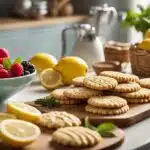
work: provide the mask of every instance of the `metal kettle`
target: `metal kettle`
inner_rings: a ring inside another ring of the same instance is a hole
[[[92,63],[95,61],[104,61],[104,56],[103,45],[98,36],[96,36],[96,32],[94,27],[93,27],[89,24],[78,24],[80,25],[75,25],[71,27],[67,28],[65,28],[62,32],[62,55],[63,57],[66,53],[66,32],[71,29],[72,30],[76,31],[77,35],[77,37],[73,50],[72,55],[74,56],[78,56],[85,60],[87,63],[89,67],[89,69],[92,69]]]
[[[109,7],[108,4],[104,4],[101,6],[92,6],[89,13],[89,18],[88,22],[90,25],[95,27],[96,31],[96,35],[98,36],[100,35],[100,31],[108,32],[108,31],[107,27],[108,28],[115,22],[118,17],[118,15],[117,10],[113,7]]]

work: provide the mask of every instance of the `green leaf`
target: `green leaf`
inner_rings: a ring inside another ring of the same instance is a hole
[[[96,130],[101,133],[101,132],[105,132],[108,131],[106,132],[113,131],[116,127],[114,124],[110,123],[103,123],[99,125]]]
[[[96,127],[90,124],[88,115],[87,117],[85,117],[84,123],[86,128],[88,128],[95,131],[96,129]]]
[[[113,132],[107,131],[103,131],[105,132],[101,132],[100,135],[103,137],[115,137],[116,136]]]
[[[140,11],[143,12],[144,12],[144,7],[142,5],[138,4],[137,7],[137,9],[138,7]]]
[[[9,70],[10,69],[12,64],[10,59],[9,58],[5,58],[5,60],[4,58],[2,63],[5,69]]]
[[[15,59],[14,64],[17,63],[21,63],[22,62],[22,58],[20,57],[19,57]]]

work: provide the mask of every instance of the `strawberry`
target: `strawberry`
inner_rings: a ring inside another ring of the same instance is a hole
[[[12,74],[15,76],[21,76],[22,75],[24,70],[23,67],[20,63],[14,63],[16,64],[12,64],[11,69]]]
[[[9,78],[14,77],[14,76],[11,71],[8,71],[9,75]]]
[[[1,63],[0,66],[0,70],[4,68],[4,67]]]
[[[3,64],[3,60],[6,59],[8,59],[8,57],[3,57],[5,58],[0,58],[0,64]]]
[[[4,48],[0,48],[0,58],[9,57],[9,55],[8,51]]]
[[[1,69],[0,72],[0,78],[9,78],[9,72],[5,69]]]

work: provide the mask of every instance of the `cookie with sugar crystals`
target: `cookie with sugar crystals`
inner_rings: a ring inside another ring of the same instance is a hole
[[[81,122],[79,118],[72,114],[66,112],[58,111],[52,111],[48,113],[43,113],[40,117],[38,121],[35,123],[37,124],[44,127],[51,128],[59,128],[71,126],[80,126],[81,124]]]
[[[64,95],[68,98],[74,99],[85,100],[91,97],[91,96],[95,96],[100,95],[100,92],[98,91],[83,87],[74,87],[76,88],[71,88],[66,90],[65,92],[64,90]]]
[[[70,99],[66,100],[61,101],[63,100],[61,100],[59,101],[60,105],[76,105],[86,103],[82,100],[73,99]]]
[[[136,104],[149,103],[150,102],[150,98],[138,98],[140,99],[136,98],[127,98],[127,102],[131,104]]]
[[[117,108],[120,108],[126,105],[127,105],[127,101],[123,98],[116,96],[95,96],[88,99],[88,104],[95,107],[106,108],[115,108],[113,109]]]
[[[82,82],[84,82],[84,86],[85,86],[92,89],[99,90],[109,90],[115,88],[115,86],[119,85],[118,84],[116,80],[112,78],[103,76],[88,76],[90,77],[85,77],[84,81]]]
[[[83,81],[85,77],[83,76],[79,77],[77,77],[72,80],[72,84],[76,86],[84,86]]]
[[[139,79],[138,76],[130,74],[120,73],[122,72],[110,71],[104,71],[99,74],[101,75],[111,77],[115,79],[119,82],[121,83],[128,82],[138,82]]]
[[[115,115],[119,115],[125,113],[129,110],[129,106],[128,105],[122,106],[124,107],[113,109],[115,108],[105,108],[95,107],[88,104],[88,105],[85,106],[85,110],[88,112],[95,113],[93,114],[98,114],[104,116]]]
[[[120,95],[126,98],[150,98],[150,89],[142,88],[139,90],[134,92],[126,93],[120,93]]]
[[[56,89],[51,92],[51,96],[52,96],[59,100],[63,101],[68,100],[68,98],[64,96],[64,91],[68,89],[62,89],[64,88],[60,89]]]
[[[71,127],[61,128],[54,132],[52,136],[52,140],[57,143],[60,144],[67,146],[78,147],[92,146],[97,144],[101,142],[102,141],[102,137],[97,132],[87,128],[83,127],[79,126],[81,127]]]
[[[139,80],[139,85],[140,83],[141,87],[145,88],[149,88],[150,90],[150,78],[144,78]]]
[[[129,82],[131,83],[122,83],[117,85],[113,90],[116,92],[122,92],[120,93],[124,92],[123,93],[129,92],[133,92],[139,90],[141,89],[139,88],[141,88],[139,84],[134,82]]]
[[[83,100],[79,100],[67,98],[68,97],[64,96],[64,91],[68,89],[57,89],[51,92],[51,96],[52,96],[59,100],[60,104],[63,105],[70,105],[79,104],[83,103]]]

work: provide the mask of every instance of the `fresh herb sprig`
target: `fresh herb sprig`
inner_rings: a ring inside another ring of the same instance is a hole
[[[137,5],[137,7],[139,10],[140,11],[135,11],[129,10],[126,12],[126,16],[124,20],[121,22],[121,26],[124,27],[135,27],[136,30],[142,32],[143,34],[144,35],[146,31],[150,28],[150,5],[149,5],[145,8],[141,5]]]
[[[117,128],[116,127],[114,124],[110,123],[101,123],[101,124],[97,126],[94,126],[90,123],[89,118],[90,117],[86,117],[84,121],[85,125],[85,127],[86,127],[97,132],[103,137],[115,137],[116,136],[113,131]]]
[[[46,97],[35,100],[35,104],[38,104],[44,107],[46,107],[50,108],[55,107],[60,104],[60,101],[54,97],[50,96],[47,96],[49,97]]]

